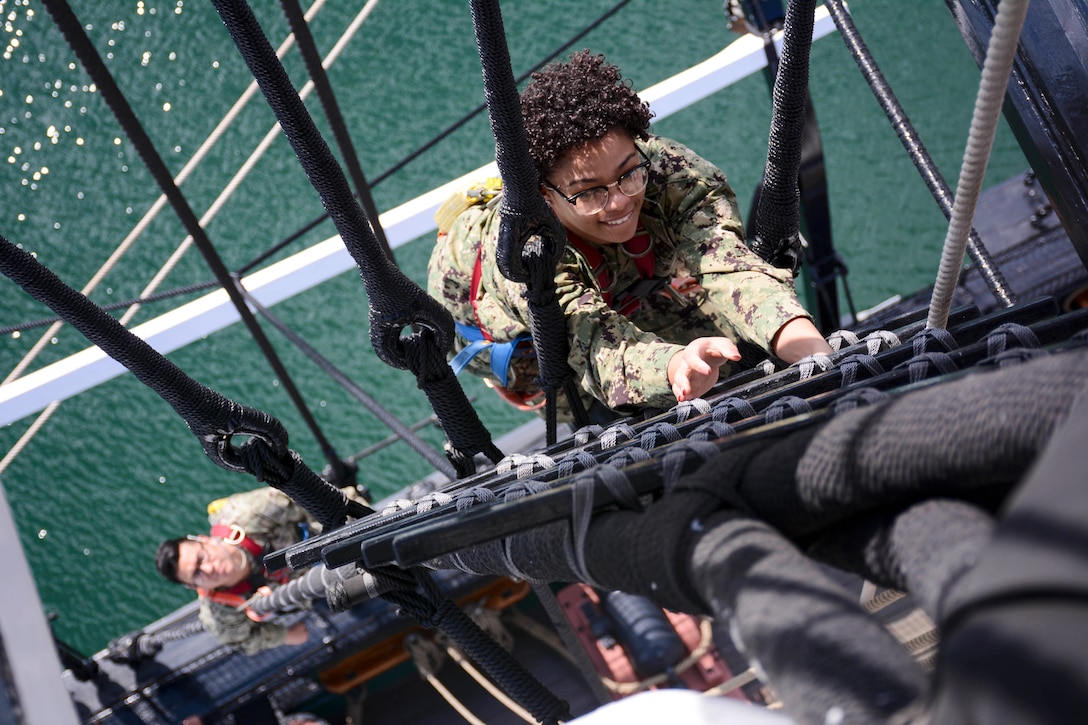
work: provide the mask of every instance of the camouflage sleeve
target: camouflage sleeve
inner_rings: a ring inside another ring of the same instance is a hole
[[[446,309],[450,311],[456,321],[467,322],[473,320],[473,312],[470,298],[472,277],[478,250],[492,214],[491,210],[484,207],[471,207],[459,215],[446,233],[439,233],[428,263],[427,290],[430,296],[441,302]]]
[[[729,325],[745,338],[769,351],[775,335],[784,324],[797,317],[811,317],[798,300],[791,273],[768,264],[749,249],[744,240],[744,230],[735,195],[721,171],[683,145],[660,137],[650,140],[657,166],[665,175],[660,203],[681,257],[715,304],[728,318]]]
[[[284,625],[271,621],[255,622],[243,612],[226,605],[201,598],[199,616],[200,620],[210,634],[220,643],[248,655],[283,645],[286,637],[287,629]]]
[[[594,277],[580,266],[580,257],[568,248],[556,274],[557,289],[571,344],[568,360],[582,389],[611,408],[625,412],[641,406],[670,407],[676,403],[667,378],[667,363],[682,346],[668,344],[611,310],[591,281]],[[498,236],[499,217],[492,209],[474,207],[458,216],[446,234],[440,235],[428,267],[428,290],[450,310],[456,320],[473,325],[477,320],[496,341],[509,341],[530,330],[528,306],[523,294],[525,286],[508,281],[498,269],[494,259]],[[481,281],[474,310],[470,301],[472,273],[478,253],[481,259]],[[494,379],[489,370],[486,350],[468,365],[474,373]]]

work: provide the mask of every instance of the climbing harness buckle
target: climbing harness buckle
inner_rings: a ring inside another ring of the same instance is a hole
[[[233,545],[239,545],[245,540],[246,536],[244,529],[240,526],[236,524],[230,524],[229,527],[230,530],[228,535],[222,538],[227,543]]]

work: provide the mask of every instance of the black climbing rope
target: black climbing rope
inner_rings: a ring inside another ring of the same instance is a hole
[[[356,201],[341,170],[294,89],[284,69],[247,4],[240,0],[214,0],[214,5],[284,131],[305,173],[321,198],[346,247],[359,268],[370,302],[370,338],[378,357],[391,366],[412,371],[439,418],[452,446],[451,460],[464,476],[474,471],[473,455],[481,452],[496,462],[502,457],[444,359],[453,342],[453,320],[448,312],[384,256],[367,218]]]
[[[807,244],[802,251],[808,276],[808,286],[813,292],[815,305],[814,316],[817,327],[826,335],[842,326],[836,282],[841,278],[850,313],[856,317],[847,281],[848,267],[835,248],[832,236],[830,207],[828,199],[828,186],[821,133],[811,95],[805,92],[805,115],[798,180],[801,218]],[[762,35],[767,64],[765,74],[772,89],[779,65],[779,57],[774,41],[775,32],[781,27],[781,13],[770,21],[762,2],[745,2],[751,21],[747,23]],[[732,28],[741,19],[735,1],[726,5]],[[755,218],[761,192],[761,182],[753,198],[749,219]],[[774,3],[780,11],[782,3]]]
[[[379,220],[379,214],[338,103],[322,62],[321,57],[298,0],[281,0],[281,6],[297,42],[298,48],[316,90],[326,117],[339,149],[342,160],[354,185],[356,195],[362,205],[379,246],[390,260],[394,262],[394,255]]]
[[[884,77],[841,0],[827,0],[826,6],[851,54],[896,132],[900,140],[946,218],[950,218],[953,204],[953,194]],[[976,230],[972,228],[967,245],[967,251],[993,296],[1002,306],[1009,307],[1016,303],[1016,297],[1009,287],[1000,269],[996,266]]]
[[[80,293],[68,286],[30,254],[0,236],[0,270],[33,297],[51,308],[63,319],[126,368],[173,407],[200,441],[206,454],[218,465],[228,470],[248,473],[282,491],[302,506],[325,527],[334,528],[343,525],[348,516],[359,517],[374,512],[360,503],[347,499],[343,492],[306,467],[297,453],[289,449],[287,432],[278,420],[266,413],[232,401],[196,381]],[[249,438],[238,447],[233,441],[236,437]]]
[[[529,152],[522,119],[520,100],[513,77],[498,0],[470,0],[473,22],[482,68],[491,126],[496,142],[496,160],[503,182],[503,196],[499,209],[500,227],[496,258],[499,269],[511,281],[525,284],[534,347],[539,364],[541,388],[546,392],[546,436],[549,444],[556,441],[556,397],[561,390],[565,393],[578,428],[589,423],[567,360],[569,349],[565,320],[558,302],[554,278],[556,264],[566,245],[565,233],[539,193],[539,180]]]
[[[815,0],[793,0],[787,4],[784,28],[783,50],[773,89],[773,109],[763,187],[749,244],[760,256],[777,267],[789,269],[796,275],[801,265],[800,218],[800,200],[798,184],[805,120],[805,107],[808,83],[809,56],[814,20]]]
[[[253,338],[257,343],[320,446],[337,483],[347,486],[353,482],[352,470],[342,462],[316,422],[289,374],[243,299],[238,279],[231,276],[155,147],[66,0],[46,0],[45,4],[55,23],[99,89],[111,110],[198,248],[221,286],[227,293]]]

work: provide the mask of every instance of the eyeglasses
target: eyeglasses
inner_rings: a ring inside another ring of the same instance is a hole
[[[545,180],[544,186],[557,193],[569,203],[573,205],[578,213],[584,216],[589,216],[597,213],[604,209],[608,202],[611,187],[615,187],[627,197],[632,197],[643,191],[647,187],[650,161],[641,150],[635,147],[644,160],[640,163],[620,176],[617,180],[609,184],[591,188],[568,197],[554,185]]]
[[[190,583],[194,586],[200,586],[208,581],[207,576],[203,570],[205,564],[208,559],[207,546],[203,541],[196,541],[199,550],[195,557],[193,570],[190,579]]]

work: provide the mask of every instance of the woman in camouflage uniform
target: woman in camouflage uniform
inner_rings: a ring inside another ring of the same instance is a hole
[[[615,67],[585,50],[534,75],[521,100],[526,133],[546,201],[568,233],[568,244],[554,276],[570,339],[569,362],[585,394],[617,413],[628,414],[642,407],[665,408],[706,393],[740,355],[735,341],[745,340],[788,362],[831,350],[796,297],[791,272],[771,266],[747,248],[735,195],[722,172],[683,145],[648,133],[651,113]],[[529,315],[522,285],[507,280],[494,263],[500,218],[493,203],[472,203],[490,195],[475,191],[453,219],[439,219],[440,235],[429,265],[429,291],[450,310],[458,324],[457,351],[468,347],[474,336],[507,343],[529,332]],[[530,408],[537,394],[535,359],[527,341],[518,345],[508,365],[491,365],[496,348],[483,343],[479,354],[455,359],[455,368],[466,365],[519,405]]]

